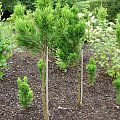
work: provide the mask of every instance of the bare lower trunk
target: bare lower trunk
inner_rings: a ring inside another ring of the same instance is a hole
[[[81,105],[82,107],[82,103],[83,99],[82,101],[83,95],[83,47],[81,50]]]
[[[80,106],[81,101],[79,100],[81,100],[80,95],[81,91],[81,87],[80,83],[81,83],[80,75],[80,71],[79,60],[78,62],[77,75],[78,82],[77,91],[77,104],[79,108]]]
[[[46,105],[46,92],[45,88],[46,88],[45,75],[45,68],[43,68],[42,75],[42,105],[44,117],[44,120],[48,120],[48,117]]]
[[[78,107],[82,106],[82,102],[83,88],[83,49],[81,49],[81,77],[80,74],[80,70],[79,59],[78,62],[77,75],[78,83],[77,90],[78,88],[77,93],[77,103]]]
[[[47,106],[46,102],[47,104],[46,99],[46,88],[48,91],[48,87],[46,87],[46,81],[47,77],[46,79],[48,73],[46,72],[47,68],[46,70],[47,66],[46,68],[47,64],[46,63],[47,49],[46,36],[46,34],[44,34],[44,37],[43,42],[44,40],[43,47],[43,61],[44,59],[45,66],[43,66],[42,75],[42,103],[44,118],[44,120],[48,120],[48,113]],[[47,95],[47,97],[48,97],[48,96]]]
[[[48,116],[48,120],[49,120],[49,112],[48,101],[49,103],[48,98],[48,47],[47,47],[46,60],[46,104]]]

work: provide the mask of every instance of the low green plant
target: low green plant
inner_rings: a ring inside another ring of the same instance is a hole
[[[100,6],[98,12],[97,16],[99,20],[104,21],[102,20],[106,19],[107,13],[107,9],[102,6]]]
[[[118,75],[116,80],[115,80],[112,82],[115,87],[116,91],[116,103],[119,104],[120,104],[120,75]]]
[[[96,62],[94,58],[90,58],[89,62],[86,67],[88,74],[88,78],[89,84],[90,86],[94,85],[96,78]]]
[[[28,83],[28,79],[26,75],[23,79],[23,81],[19,76],[17,82],[19,91],[18,89],[18,96],[19,102],[22,107],[27,107],[32,103],[33,97],[33,92],[30,87]]]
[[[37,64],[38,66],[39,71],[40,75],[41,80],[42,78],[42,71],[44,66],[45,68],[45,64],[43,59],[40,59]]]

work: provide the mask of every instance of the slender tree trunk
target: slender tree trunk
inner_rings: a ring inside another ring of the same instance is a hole
[[[48,120],[48,115],[46,103],[46,57],[47,53],[46,55],[47,51],[47,47],[46,38],[46,33],[44,33],[43,46],[43,58],[45,65],[44,67],[43,65],[42,76],[42,105],[44,117],[44,120]]]
[[[82,101],[83,95],[83,47],[81,50],[81,105],[82,107],[82,103],[83,99]]]
[[[46,105],[46,93],[45,89],[46,85],[45,78],[45,67],[43,67],[42,74],[42,105],[44,117],[44,120],[48,120],[47,110]]]
[[[83,47],[81,50],[81,77],[80,75],[80,71],[79,58],[78,60],[78,64],[77,73],[78,85],[77,90],[78,88],[77,93],[77,103],[78,107],[82,106],[82,102],[83,90]]]
[[[46,60],[46,104],[48,116],[48,120],[49,120],[49,110],[48,101],[49,103],[48,96],[48,47],[47,47]]]
[[[78,82],[77,91],[77,103],[78,107],[80,107],[81,101],[79,100],[81,100],[80,96],[81,92],[81,87],[80,82],[81,84],[80,73],[80,69],[79,60],[78,58],[78,62],[77,75]]]

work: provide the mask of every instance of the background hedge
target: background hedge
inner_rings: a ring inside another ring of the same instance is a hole
[[[107,8],[108,15],[107,19],[110,21],[114,21],[114,19],[116,19],[117,12],[118,14],[120,11],[120,0],[102,0],[102,3],[103,7]],[[100,6],[101,4],[101,0],[89,0],[85,1],[86,0],[78,2],[77,3],[77,4],[81,12],[81,8],[82,9],[86,8],[86,5],[88,8],[88,3],[90,5],[89,8],[90,11],[94,10],[95,8]]]
[[[19,1],[23,4],[26,5],[27,10],[28,9],[34,10],[35,8],[34,2],[37,0],[1,0],[0,1],[1,3],[2,1],[2,9],[3,11],[7,10],[11,12],[12,12],[14,7],[18,2]]]
[[[102,6],[107,8],[108,16],[109,17],[107,17],[109,21],[114,21],[114,19],[116,19],[117,12],[118,14],[120,11],[120,0],[102,0],[103,2]],[[90,11],[94,10],[95,8],[100,6],[101,4],[101,0],[61,0],[61,2],[66,2],[71,6],[75,3],[73,2],[77,2],[77,6],[78,6],[81,12],[82,9],[89,8]],[[36,0],[0,0],[1,3],[2,1],[2,8],[4,12],[6,10],[13,11],[13,8],[17,3],[19,1],[23,4],[26,5],[27,10],[28,9],[34,10],[35,6],[34,3]],[[56,1],[58,0],[53,0]]]

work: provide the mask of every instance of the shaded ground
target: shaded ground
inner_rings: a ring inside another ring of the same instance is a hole
[[[112,78],[108,77],[105,73],[103,69],[98,67],[97,76],[97,80],[95,86],[91,87],[88,86],[87,81],[87,74],[85,68],[85,66],[88,61],[89,57],[88,47],[89,46],[85,45],[84,50],[84,71],[83,92],[83,105],[81,108],[77,108],[76,103],[76,98],[77,80],[76,76],[77,70],[74,66],[74,68],[68,68],[67,72],[66,73],[62,73],[56,66],[53,62],[51,58],[49,56],[49,108],[50,120],[120,120],[120,116],[119,112],[120,112],[119,106],[115,105],[114,101],[115,99],[115,93],[114,89],[112,85]],[[43,120],[41,100],[41,81],[39,80],[39,76],[37,66],[36,64],[39,57],[31,56],[29,53],[26,52],[22,53],[15,53],[13,57],[8,61],[10,68],[6,70],[6,74],[3,81],[0,81],[0,120]],[[26,75],[28,76],[30,85],[33,90],[34,94],[34,100],[32,105],[27,109],[26,110],[21,108],[18,103],[17,94],[18,88],[17,90],[17,85],[16,81],[19,76],[21,77],[25,75]]]

